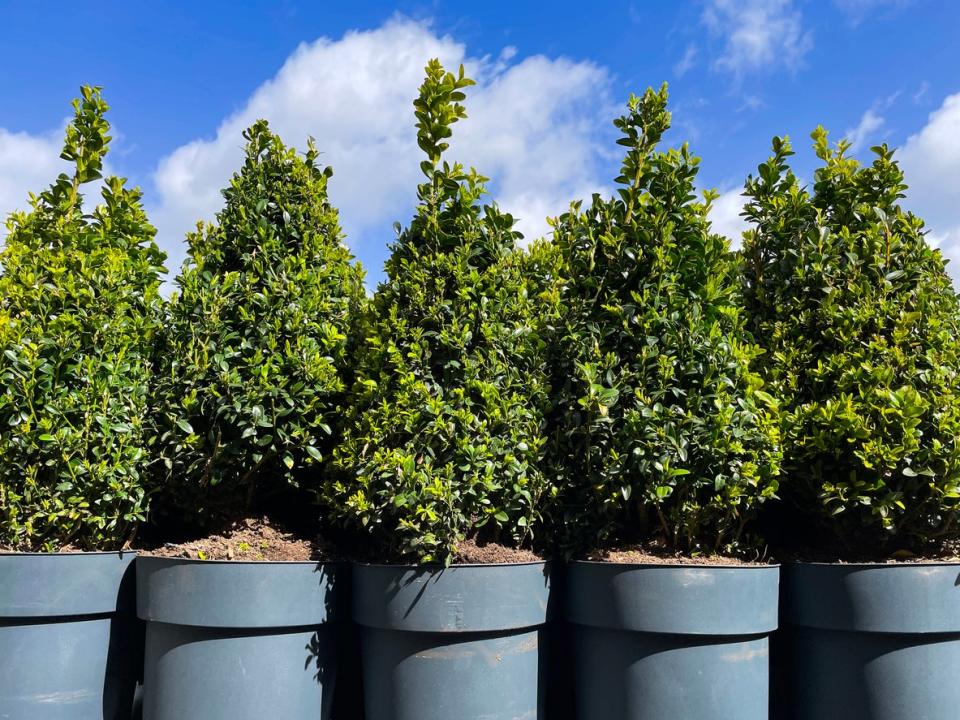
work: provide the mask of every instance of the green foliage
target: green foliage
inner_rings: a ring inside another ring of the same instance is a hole
[[[12,214],[7,223],[8,236],[0,257],[0,486],[0,543],[17,548],[53,550],[65,544],[87,549],[119,549],[146,512],[149,425],[146,421],[151,342],[159,324],[159,278],[164,257],[153,241],[155,232],[140,205],[141,191],[125,187],[123,178],[111,177],[102,183],[102,203],[89,213],[84,212],[81,186],[99,180],[110,139],[105,104],[98,88],[83,87],[81,98],[73,102],[75,117],[67,129],[62,158],[73,164],[73,175],[61,174],[49,189],[30,199],[31,211]]]
[[[436,60],[430,62],[415,107],[419,145],[429,158],[420,164],[426,179],[418,188],[419,208],[409,227],[400,232],[387,265],[387,278],[373,298],[373,324],[361,356],[359,381],[355,385],[347,433],[334,458],[340,473],[327,487],[327,499],[351,526],[370,533],[384,558],[450,563],[462,539],[479,535],[505,543],[528,543],[539,517],[541,498],[549,487],[539,466],[545,444],[543,414],[548,398],[543,349],[537,327],[539,300],[528,293],[526,257],[514,249],[519,233],[513,230],[514,219],[491,205],[481,207],[485,178],[459,165],[440,162],[454,123],[465,116],[463,89],[473,83],[462,74],[447,73]]]
[[[189,238],[189,256],[178,279],[179,293],[170,301],[168,325],[159,354],[163,365],[155,392],[162,435],[158,444],[165,487],[159,501],[160,512],[199,526],[246,511],[256,499],[298,484],[308,469],[315,474],[333,446],[343,398],[351,380],[352,348],[365,297],[362,271],[343,244],[337,213],[328,200],[327,185],[332,170],[316,167],[318,153],[312,141],[304,158],[285,146],[262,120],[243,133],[247,142],[245,163],[224,192],[226,204],[214,225],[201,225]]]
[[[816,152],[823,164],[817,171],[812,193],[801,186],[787,164],[791,149],[787,139],[774,138],[772,156],[745,185],[750,201],[744,213],[755,227],[744,236],[743,263],[745,300],[756,336],[767,348],[764,371],[783,400],[788,478],[783,491],[802,511],[820,515],[823,527],[850,552],[864,553],[922,546],[933,539],[957,536],[960,493],[960,398],[958,394],[958,302],[940,254],[925,242],[922,221],[899,206],[905,187],[903,175],[887,146],[874,147],[874,163],[866,168],[845,155],[849,143],[841,142],[832,150],[822,127],[813,132]]]
[[[664,152],[654,150],[670,124],[665,87],[629,99],[627,114],[614,122],[623,136],[617,142],[627,148],[615,197],[607,200],[595,195],[588,209],[576,203],[554,223],[554,240],[561,262],[543,261],[562,296],[564,321],[554,341],[556,453],[562,485],[555,519],[569,551],[576,553],[617,542],[659,537],[669,548],[689,552],[735,551],[744,545],[744,527],[764,500],[775,496],[780,454],[776,405],[749,366],[757,351],[743,336],[736,295],[737,279],[726,239],[711,232],[707,216],[713,194],[698,202],[694,189],[698,163],[685,146]]]

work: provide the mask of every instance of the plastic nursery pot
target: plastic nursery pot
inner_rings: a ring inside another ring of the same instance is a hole
[[[0,718],[7,720],[128,720],[131,714],[133,695],[139,672],[140,646],[134,609],[133,553],[101,553],[22,554],[0,553]]]
[[[354,564],[353,572],[353,618],[361,627],[361,650],[366,720],[504,720],[544,718],[546,653],[542,652],[550,595],[549,562],[493,565],[456,565],[448,568]]]
[[[288,720],[328,720],[340,655],[341,589],[350,568],[340,563],[204,561],[143,556],[137,562],[137,611],[146,624],[143,720],[262,720],[267,717]]]
[[[842,717],[846,720],[956,720],[960,715],[960,564],[943,563],[843,565],[839,564],[796,563],[784,567],[785,622],[790,625],[792,671],[789,698],[796,719],[803,720]]]
[[[568,566],[566,617],[573,626],[575,707],[578,720],[608,720],[613,717],[634,720],[663,720],[670,717],[688,720],[763,720],[769,716],[769,634],[777,628],[779,572],[778,566],[722,566],[621,564],[583,561]]]

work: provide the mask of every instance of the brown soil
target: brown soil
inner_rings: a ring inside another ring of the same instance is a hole
[[[507,547],[496,543],[489,543],[479,544],[474,540],[466,540],[457,545],[458,552],[454,559],[455,564],[494,564],[513,563],[542,562],[543,558],[530,550]]]
[[[321,561],[331,559],[333,554],[321,539],[306,540],[278,527],[265,517],[246,519],[236,522],[220,533],[177,544],[167,543],[157,547],[142,548],[141,552],[146,555],[175,558],[211,560],[262,561]]]
[[[901,565],[939,563],[960,563],[960,548],[955,545],[953,547],[945,546],[938,552],[928,552],[917,555],[905,550],[897,551],[889,555],[871,555],[859,557],[839,557],[834,554],[814,553],[796,553],[789,555],[790,561],[841,564],[878,564]]]
[[[941,542],[939,545],[914,552],[907,550],[899,550],[857,555],[849,553],[837,548],[784,548],[780,554],[788,561],[842,564],[891,564],[960,563],[960,538]]]
[[[735,566],[761,566],[770,564],[774,561],[770,558],[758,558],[754,560],[737,557],[712,554],[691,556],[673,553],[654,543],[649,543],[593,552],[588,554],[585,559],[593,561],[630,564],[680,565]]]

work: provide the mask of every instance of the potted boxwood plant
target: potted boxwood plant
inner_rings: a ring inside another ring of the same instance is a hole
[[[159,433],[156,470],[161,476],[156,501],[157,524],[169,529],[174,521],[191,527],[195,535],[216,531],[224,521],[256,515],[266,508],[304,504],[294,485],[313,482],[335,439],[340,404],[349,381],[352,337],[364,298],[362,271],[342,242],[337,212],[328,201],[327,183],[332,171],[317,166],[318,152],[311,141],[304,157],[289,148],[260,120],[245,132],[245,162],[224,193],[226,203],[214,225],[201,225],[189,238],[189,254],[179,277],[158,352],[162,366],[154,391]],[[320,558],[273,562],[261,560],[265,524],[250,521],[229,530],[217,556],[201,547],[189,557],[143,555],[138,562],[138,614],[147,624],[143,714],[150,720],[284,717],[289,719],[329,717],[340,652],[338,641],[346,566]],[[237,529],[255,533],[251,541],[236,539]],[[292,557],[287,544],[276,548],[280,558]]]
[[[866,167],[846,155],[850,145],[842,140],[832,149],[822,127],[813,132],[815,151],[821,162],[811,191],[801,186],[787,164],[791,149],[787,139],[774,139],[772,156],[746,184],[746,216],[753,226],[745,235],[743,254],[744,295],[753,331],[766,350],[762,370],[783,401],[785,468],[782,493],[797,515],[801,558],[839,562],[806,562],[785,566],[785,618],[791,629],[794,665],[788,676],[794,690],[789,702],[798,718],[846,717],[895,719],[955,717],[960,698],[954,672],[960,659],[960,567],[955,563],[960,524],[960,401],[960,308],[941,254],[926,243],[923,221],[901,208],[905,179],[887,146],[872,148],[877,157]]]
[[[543,716],[540,642],[547,617],[549,566],[527,551],[549,486],[539,466],[545,444],[544,411],[548,397],[544,357],[534,309],[538,300],[528,293],[513,218],[493,205],[481,207],[484,177],[441,159],[453,124],[465,116],[463,89],[473,83],[463,73],[449,73],[433,59],[414,105],[425,178],[418,191],[419,205],[411,224],[400,232],[386,266],[387,276],[372,299],[372,325],[360,357],[344,440],[334,455],[339,472],[327,483],[327,504],[359,535],[364,560],[353,567],[353,616],[360,627],[366,714],[368,720],[500,719]]]
[[[670,122],[666,86],[629,99],[626,114],[615,121],[626,151],[614,198],[595,196],[586,208],[577,202],[553,223],[563,321],[554,340],[555,393],[554,433],[559,495],[549,514],[571,558],[565,584],[565,617],[573,626],[575,708],[579,718],[766,718],[768,702],[768,634],[777,627],[778,567],[741,560],[758,557],[748,526],[760,505],[776,495],[780,452],[776,404],[749,366],[757,351],[745,338],[736,295],[738,277],[726,239],[712,232],[707,216],[713,194],[698,202],[694,185],[699,161],[687,149],[655,150]]]
[[[72,173],[62,173],[48,189],[31,198],[31,211],[12,213],[0,262],[0,547],[0,685],[0,715],[18,718],[128,719],[139,668],[137,627],[133,609],[133,552],[124,552],[146,514],[148,491],[148,392],[152,338],[159,325],[160,275],[164,259],[140,203],[140,190],[126,188],[121,177],[102,180],[101,205],[85,211],[82,191],[99,180],[110,140],[105,104],[97,87],[83,87],[67,129],[62,158],[72,164]]]

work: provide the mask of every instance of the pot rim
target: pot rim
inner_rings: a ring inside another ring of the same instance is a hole
[[[782,563],[768,564],[750,564],[682,563],[637,563],[591,560],[570,560],[569,565],[580,564],[592,566],[615,567],[642,569],[705,569],[728,570],[755,570],[778,569],[782,567]]]
[[[167,561],[186,564],[207,565],[252,566],[306,566],[341,565],[347,564],[348,561],[340,560],[234,560],[215,559],[205,560],[195,558],[181,558],[137,553],[137,559]]]
[[[490,567],[497,568],[540,566],[552,565],[553,560],[542,560],[540,561],[528,561],[508,563],[455,563],[448,566],[435,563],[417,565],[411,564],[376,563],[356,561],[348,561],[355,566],[369,568],[386,568],[402,570],[422,570],[441,571],[451,569],[486,568]]]
[[[928,561],[912,562],[907,561],[899,562],[838,562],[804,561],[794,560],[785,562],[784,565],[791,566],[806,566],[853,569],[873,569],[886,568],[895,569],[934,567],[960,567],[960,559],[950,561],[940,561],[932,560]]]
[[[0,558],[9,557],[22,557],[37,558],[44,557],[51,558],[55,557],[59,558],[64,557],[86,557],[95,556],[102,557],[108,555],[135,555],[139,557],[139,553],[135,550],[80,550],[74,551],[49,553],[41,552],[20,552],[16,550],[0,550]]]

